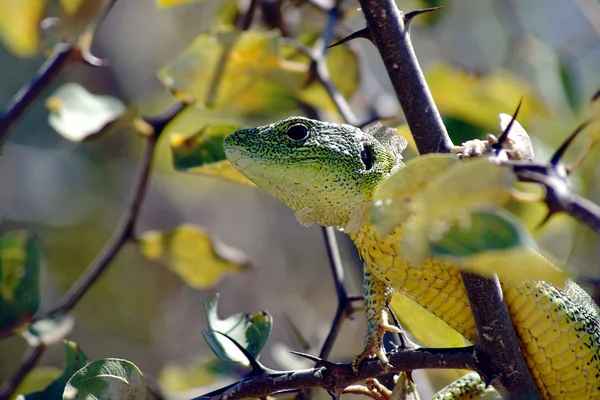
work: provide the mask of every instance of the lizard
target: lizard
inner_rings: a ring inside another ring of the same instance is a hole
[[[378,357],[383,366],[389,364],[382,343],[383,334],[387,331],[396,332],[400,329],[390,323],[386,307],[394,291],[404,294],[441,319],[473,343],[477,340],[477,332],[459,268],[448,262],[430,259],[419,265],[405,261],[400,253],[403,226],[397,226],[387,235],[378,234],[370,222],[369,212],[374,192],[380,183],[403,166],[401,153],[405,146],[400,137],[378,128],[365,131],[350,125],[325,122],[299,117],[292,117],[268,125],[236,131],[225,138],[223,144],[226,157],[246,178],[290,207],[302,225],[317,224],[334,227],[347,233],[355,244],[364,263],[364,300],[368,323],[364,349],[354,360],[354,367],[367,357]],[[541,396],[546,399],[583,399],[600,398],[600,311],[586,292],[569,279],[562,288],[543,281],[500,281],[500,284],[520,346]]]

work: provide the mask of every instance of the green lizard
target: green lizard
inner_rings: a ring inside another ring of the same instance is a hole
[[[433,313],[473,343],[478,338],[459,268],[448,263],[431,259],[418,266],[404,261],[399,253],[402,229],[399,225],[387,236],[379,236],[370,225],[369,211],[375,189],[387,177],[402,166],[401,153],[405,145],[400,138],[380,128],[365,132],[353,126],[322,122],[299,117],[293,117],[270,125],[238,131],[225,138],[224,147],[228,160],[251,181],[288,205],[303,225],[315,223],[325,226],[333,226],[346,232],[353,239],[364,262],[364,292],[368,325],[363,352],[355,359],[355,366],[367,357],[377,356],[384,365],[388,363],[382,344],[384,331],[399,331],[388,320],[386,306],[393,291],[399,291]],[[571,280],[561,288],[542,281],[501,282],[504,295],[526,361],[542,396],[551,399],[581,399],[600,398],[600,312],[588,295]]]

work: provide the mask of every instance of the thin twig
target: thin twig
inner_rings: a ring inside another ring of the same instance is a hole
[[[81,55],[78,49],[74,48],[71,44],[61,42],[55,45],[51,54],[38,70],[30,81],[22,87],[14,97],[10,101],[0,115],[0,150],[13,129],[39,97],[56,79],[66,68],[72,64],[81,60]]]
[[[6,400],[10,398],[26,376],[38,363],[47,348],[43,345],[39,345],[34,347],[29,347],[18,369],[10,379],[5,384],[0,391],[0,400]]]
[[[51,317],[68,312],[75,306],[111,263],[127,241],[134,238],[134,229],[136,221],[146,190],[156,144],[160,136],[169,122],[173,120],[187,105],[186,103],[177,103],[169,110],[161,116],[144,119],[153,127],[153,134],[146,136],[146,145],[143,156],[140,162],[131,193],[131,198],[114,233],[99,254],[92,262],[79,279],[56,306],[45,313],[44,318]]]

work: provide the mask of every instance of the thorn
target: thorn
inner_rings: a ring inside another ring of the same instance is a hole
[[[576,129],[559,148],[554,154],[551,158],[549,162],[553,167],[556,167],[570,145],[574,140],[579,133],[589,124],[589,121],[586,121],[576,128]]]
[[[535,228],[536,231],[541,229],[548,223],[551,218],[556,212],[549,209],[549,210],[545,217]]]
[[[437,6],[439,7],[434,7],[416,10],[405,13],[403,17],[406,28],[407,29],[408,29],[412,21],[416,16],[430,12],[431,12],[444,8],[443,6]]]
[[[218,331],[214,331],[214,332],[223,336],[230,340],[244,355],[248,360],[250,364],[251,368],[250,376],[254,376],[266,374],[267,370],[251,353],[249,353],[247,349],[242,346],[236,341],[226,334]]]
[[[498,139],[497,143],[496,143],[491,147],[498,151],[502,149],[503,149],[503,145],[506,141],[508,138],[509,133],[514,123],[515,122],[519,112],[523,101],[523,98],[521,98],[517,107],[514,113],[510,122],[506,128]]]
[[[334,400],[339,400],[340,396],[340,394],[336,392],[330,391],[328,391],[328,393],[331,397]]]
[[[338,366],[334,363],[316,356],[304,353],[291,350],[289,350],[290,353],[306,358],[314,362],[319,366],[330,368]]]
[[[591,101],[592,102],[596,102],[594,101],[600,100],[600,89],[598,89],[598,91],[592,96]]]
[[[327,46],[327,48],[331,48],[342,44],[350,41],[357,38],[362,38],[367,39],[373,43],[374,43],[370,30],[367,27],[353,33],[334,43]]]
[[[598,144],[598,141],[594,141],[590,143],[589,142],[587,148],[582,154],[578,160],[571,165],[567,167],[566,166],[566,171],[567,175],[569,175],[574,171],[582,164],[589,154],[592,148]]]

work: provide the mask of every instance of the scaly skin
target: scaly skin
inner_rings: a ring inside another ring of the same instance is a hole
[[[368,212],[374,191],[379,183],[401,166],[400,155],[403,146],[381,128],[366,133],[355,127],[321,122],[299,117],[293,117],[271,125],[238,131],[226,138],[224,145],[227,157],[233,165],[258,186],[280,199],[296,212],[297,219],[304,225],[316,223],[326,226],[334,226],[347,232],[354,241],[365,264],[365,304],[369,321],[365,349],[354,362],[376,355],[383,362],[387,362],[381,341],[384,331],[398,329],[388,324],[385,306],[393,290],[402,292],[446,322],[473,343],[478,337],[459,269],[450,264],[430,259],[421,265],[406,263],[399,252],[403,228],[398,227],[385,237],[378,236],[370,226]],[[542,397],[552,399],[583,399],[600,398],[600,314],[596,305],[577,285],[570,281],[560,289],[542,281],[514,282],[503,281],[501,285],[523,353]]]

